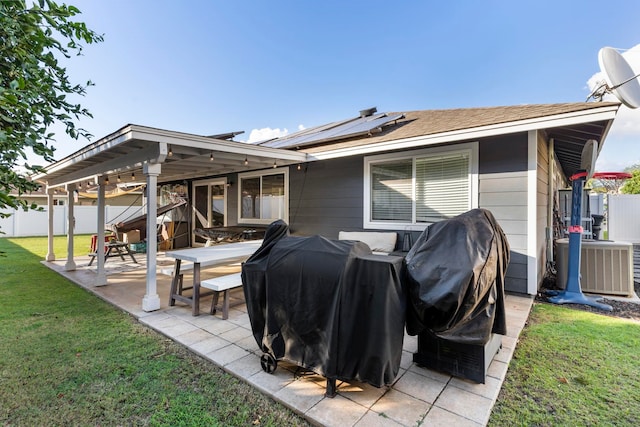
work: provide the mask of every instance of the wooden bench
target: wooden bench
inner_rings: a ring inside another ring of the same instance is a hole
[[[182,262],[180,267],[181,275],[186,272],[193,270],[194,264],[190,262]],[[166,267],[159,270],[159,274],[166,275],[172,277],[174,270],[174,265]],[[209,263],[205,262],[200,264],[202,268],[212,265],[219,265],[215,262],[211,262]],[[241,265],[238,263],[228,264],[231,265]]]
[[[213,299],[210,312],[213,316],[218,308],[222,308],[222,319],[227,319],[229,312],[229,291],[242,286],[241,272],[227,275],[201,281],[200,286],[214,291]],[[223,301],[220,307],[218,305],[219,293],[223,292]]]
[[[183,287],[183,277],[184,273],[188,272],[193,270],[194,264],[190,262],[182,262],[181,264],[180,271],[181,273],[178,279],[178,293],[181,294],[183,290],[188,290],[193,288],[191,287]],[[174,271],[174,265],[173,265],[159,269],[159,273],[166,276],[173,277]],[[216,264],[213,262],[209,263],[201,263],[201,268]]]

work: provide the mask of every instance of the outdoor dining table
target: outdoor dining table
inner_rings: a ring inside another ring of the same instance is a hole
[[[251,240],[205,247],[186,249],[166,252],[166,255],[175,259],[173,274],[171,284],[169,300],[169,306],[174,306],[176,300],[180,301],[192,306],[192,314],[195,316],[199,315],[199,301],[201,296],[210,295],[200,293],[200,275],[202,265],[210,266],[219,265],[223,265],[246,260],[250,256],[262,245],[262,240]],[[184,295],[182,287],[179,284],[182,275],[181,268],[182,261],[193,262],[193,283],[191,295]]]

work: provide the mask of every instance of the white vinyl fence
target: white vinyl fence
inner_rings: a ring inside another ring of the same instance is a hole
[[[640,243],[640,195],[631,195],[622,194],[618,195],[608,195],[608,214],[608,240],[621,241],[635,243]]]
[[[4,234],[0,234],[0,237],[41,236],[46,236],[48,231],[48,215],[46,206],[42,212],[17,210],[7,211],[13,214],[7,218],[0,218],[0,229]],[[97,206],[74,206],[75,227],[74,234],[97,234]],[[125,221],[142,214],[141,206],[105,206],[105,216],[106,224]],[[68,205],[62,206],[53,206],[54,212],[54,235],[67,235],[67,227]]]

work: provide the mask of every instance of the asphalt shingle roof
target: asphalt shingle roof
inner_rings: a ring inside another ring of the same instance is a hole
[[[541,104],[528,105],[451,109],[441,110],[426,110],[403,112],[405,118],[397,121],[397,125],[386,126],[381,133],[367,136],[326,143],[313,147],[305,147],[303,151],[311,153],[322,151],[397,140],[428,135],[434,135],[449,132],[520,121],[547,117],[599,108],[606,106],[620,105],[614,102],[582,102],[580,103]]]

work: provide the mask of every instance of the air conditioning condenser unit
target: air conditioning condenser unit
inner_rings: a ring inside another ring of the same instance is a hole
[[[581,245],[581,288],[582,292],[630,297],[634,296],[633,267],[633,244],[628,242],[595,240],[582,240]],[[568,255],[569,239],[565,238],[556,240],[556,252],[557,282],[558,287],[562,289],[566,286],[568,263]]]

